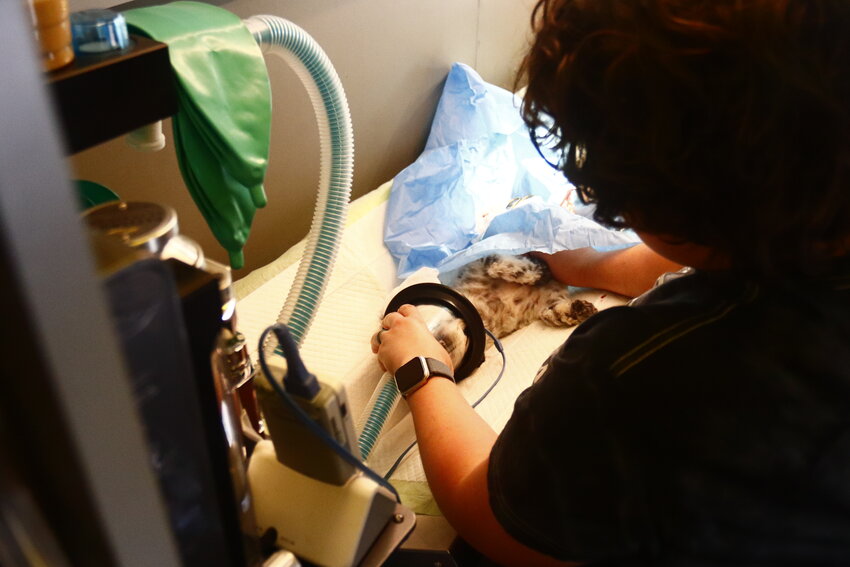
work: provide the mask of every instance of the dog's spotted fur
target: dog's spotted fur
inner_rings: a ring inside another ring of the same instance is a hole
[[[566,327],[577,325],[598,311],[594,305],[586,301],[571,298],[567,287],[553,279],[545,262],[529,256],[492,255],[471,263],[462,269],[452,287],[469,299],[481,315],[485,327],[500,339],[538,319],[551,326]],[[457,364],[456,356],[462,356],[466,344],[461,322],[456,321],[444,322],[432,331]]]
[[[501,338],[525,326],[538,319],[551,326],[567,327],[579,324],[597,311],[590,302],[571,298],[565,285],[553,279],[544,261],[528,256],[491,255],[466,266],[459,275],[453,287],[469,299],[480,313],[485,325],[497,338]]]

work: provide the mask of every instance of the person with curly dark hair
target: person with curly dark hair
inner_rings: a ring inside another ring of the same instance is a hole
[[[558,150],[560,168],[605,225],[635,228],[645,244],[610,253],[584,249],[543,256],[561,281],[638,295],[662,272],[686,266],[625,306],[603,310],[580,325],[550,358],[518,401],[504,430],[497,434],[471,410],[450,380],[432,378],[407,395],[429,484],[439,506],[460,535],[493,560],[505,565],[850,566],[850,2],[843,0],[540,0],[534,11],[535,38],[522,70],[528,84],[522,113],[537,142]],[[386,316],[381,334],[371,343],[381,365],[394,373],[419,356],[450,362],[412,305]]]

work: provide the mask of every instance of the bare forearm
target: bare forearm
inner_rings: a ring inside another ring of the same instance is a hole
[[[658,277],[664,273],[679,270],[682,266],[659,255],[642,243],[632,247],[619,250],[600,252],[590,248],[562,251],[551,255],[538,253],[534,254],[546,261],[554,277],[558,280],[569,285],[607,290],[630,297],[639,295],[650,288]]]
[[[433,378],[426,386],[412,395],[408,400],[413,417],[420,452],[432,492],[438,501],[446,501],[450,506],[453,502],[453,491],[476,465],[488,459],[490,451],[496,439],[496,433],[471,407],[462,396],[456,385],[447,380]]]
[[[497,521],[490,507],[487,474],[489,455],[497,436],[493,430],[466,402],[455,385],[448,380],[432,379],[426,386],[415,393],[408,400],[413,417],[422,460],[431,490],[439,507],[449,522],[468,543],[500,564],[529,566],[572,565],[556,561],[521,544],[508,535]]]
[[[496,433],[468,404],[452,380],[434,376],[406,399],[412,413],[423,465],[433,494],[441,510],[460,535],[474,547],[489,557],[507,565],[539,566],[564,565],[521,544],[506,533],[496,519],[490,507],[487,474],[489,455],[497,437]],[[386,315],[381,322],[381,329],[372,337],[371,348],[377,355],[382,368],[392,373],[416,356],[435,358],[450,366],[452,360],[430,332],[418,309],[411,305],[402,305],[397,312]]]

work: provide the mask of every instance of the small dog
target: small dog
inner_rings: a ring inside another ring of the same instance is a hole
[[[501,338],[537,320],[551,326],[564,327],[575,326],[597,312],[596,307],[588,301],[571,298],[567,287],[553,278],[545,262],[530,256],[492,255],[473,262],[463,267],[451,287],[469,299],[481,316],[485,328],[494,334],[497,338]],[[430,330],[449,353],[456,366],[466,349],[467,342],[462,323],[458,319],[442,320]],[[492,341],[488,337],[488,346]]]
[[[501,338],[525,326],[538,319],[550,326],[563,327],[575,326],[597,312],[595,306],[589,302],[571,298],[566,286],[553,278],[545,261],[529,256],[492,255],[471,263],[463,268],[452,287],[469,299],[479,312],[485,325],[497,338]]]

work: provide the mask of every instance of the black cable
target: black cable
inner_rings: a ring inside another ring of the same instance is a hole
[[[485,329],[485,333],[494,341],[494,345],[501,355],[502,359],[502,368],[494,381],[482,395],[472,405],[473,408],[477,407],[491,392],[499,382],[501,379],[506,367],[506,356],[502,344],[491,331]]]
[[[307,370],[299,354],[297,343],[285,325],[279,324],[271,327],[276,336],[281,351],[287,362],[287,372],[283,379],[283,389],[287,392],[304,399],[313,399],[320,391],[321,387],[316,377]]]
[[[494,345],[502,356],[502,367],[496,378],[482,395],[470,406],[473,408],[477,407],[491,392],[500,381],[506,368],[506,356],[502,344],[491,331],[484,329],[485,333],[493,339]],[[385,475],[384,479],[389,480],[403,460],[418,442],[415,439],[400,455]]]
[[[340,444],[302,410],[292,398],[277,381],[273,379],[272,374],[266,362],[264,344],[270,332],[274,332],[278,338],[284,333],[289,336],[289,329],[284,324],[276,324],[264,330],[259,340],[258,351],[259,364],[268,382],[277,393],[286,406],[295,414],[305,427],[335,452],[342,460],[358,469],[371,479],[391,492],[395,497],[397,502],[401,502],[400,497],[396,489],[386,480],[366,465]],[[291,357],[299,357],[297,350],[293,353],[290,349],[284,349],[287,359]],[[285,348],[281,342],[280,347]]]

